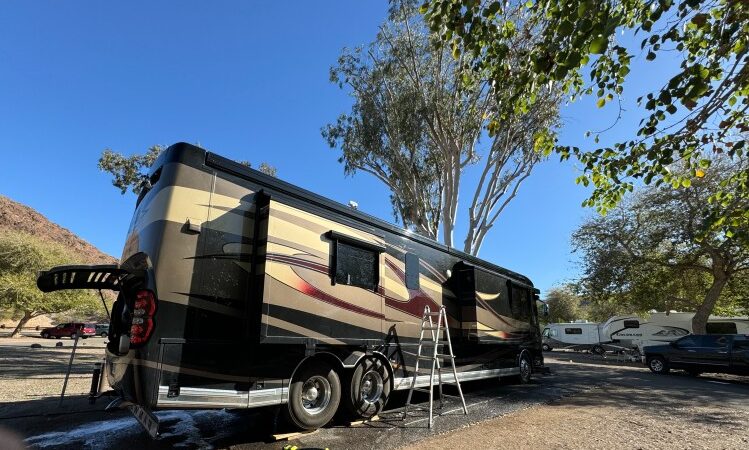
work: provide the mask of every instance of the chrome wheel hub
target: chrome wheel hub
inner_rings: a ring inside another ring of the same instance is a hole
[[[329,405],[331,397],[331,387],[327,379],[324,377],[316,375],[308,379],[303,385],[301,393],[301,400],[303,408],[310,414],[318,414],[324,410]]]
[[[651,367],[654,371],[659,372],[663,370],[663,364],[660,360],[656,359],[655,359],[651,361],[650,364]]]
[[[363,375],[361,383],[360,396],[363,401],[367,403],[375,403],[381,398],[383,391],[384,383],[381,375],[377,372],[373,370],[370,370]]]

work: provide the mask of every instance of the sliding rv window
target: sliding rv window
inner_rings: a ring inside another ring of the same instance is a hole
[[[339,240],[336,245],[335,283],[356,286],[371,290],[375,290],[378,283],[378,253],[373,250],[360,247]]]
[[[580,328],[565,328],[565,334],[582,334],[582,329]]]
[[[333,284],[341,284],[360,287],[371,290],[376,291],[379,284],[379,254],[385,250],[384,246],[353,237],[331,230],[326,236],[332,240],[333,248],[333,261],[331,273]]]

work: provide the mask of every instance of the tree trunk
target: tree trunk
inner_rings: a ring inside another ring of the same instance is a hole
[[[33,317],[32,313],[28,311],[24,311],[24,315],[23,316],[20,320],[17,326],[10,336],[12,338],[18,338],[22,337],[21,335],[21,331],[23,327],[29,320],[33,318]]]
[[[712,284],[707,293],[703,302],[696,311],[692,321],[692,330],[694,334],[706,334],[706,327],[708,320],[721,293],[728,280],[727,274],[723,270],[719,270],[714,271]]]

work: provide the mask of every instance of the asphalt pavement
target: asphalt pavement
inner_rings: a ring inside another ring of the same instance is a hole
[[[267,408],[243,411],[162,411],[158,413],[161,421],[161,439],[151,441],[134,419],[124,412],[106,413],[102,411],[105,402],[88,408],[82,398],[70,399],[64,412],[56,411],[51,402],[46,412],[42,401],[19,416],[8,410],[0,416],[0,426],[22,434],[28,445],[38,448],[60,449],[65,448],[160,449],[177,447],[192,448],[279,449],[290,442],[300,448],[346,448],[379,449],[395,448],[414,443],[437,434],[461,428],[471,424],[550,402],[607,385],[617,385],[632,393],[631,398],[643,403],[663,401],[647,392],[668,392],[668,402],[728,402],[745,409],[749,403],[749,378],[718,376],[694,378],[676,373],[670,376],[658,376],[636,363],[624,364],[581,355],[555,352],[547,355],[547,364],[553,373],[546,375],[535,375],[532,383],[527,385],[505,385],[495,379],[462,384],[469,412],[467,416],[463,414],[458,400],[449,398],[434,422],[434,428],[428,429],[426,411],[414,411],[402,420],[405,392],[396,392],[379,420],[354,426],[339,423],[288,442],[273,441],[271,435],[290,431],[279,418],[279,408]],[[415,393],[417,401],[426,406],[427,395]],[[622,397],[622,406],[637,407],[637,403]]]

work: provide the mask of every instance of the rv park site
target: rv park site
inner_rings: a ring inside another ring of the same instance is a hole
[[[118,2],[36,1],[0,3],[0,449],[531,449],[749,449],[749,2],[745,0],[342,0],[277,2],[173,0]]]
[[[451,398],[431,429],[426,428],[426,416],[400,420],[406,396],[393,397],[377,421],[352,423],[338,421],[314,433],[298,433],[278,420],[279,411],[273,407],[255,410],[165,411],[158,413],[165,425],[158,441],[143,432],[140,424],[126,411],[103,413],[105,402],[92,405],[88,402],[91,366],[100,359],[104,346],[103,338],[90,338],[79,345],[63,402],[59,399],[73,343],[64,339],[62,348],[36,337],[32,330],[20,339],[0,339],[0,425],[6,430],[23,430],[26,445],[47,449],[78,448],[147,449],[180,448],[279,449],[291,444],[299,448],[352,448],[373,449],[396,448],[608,448],[745,448],[749,443],[747,431],[749,408],[749,378],[731,375],[707,374],[696,378],[680,372],[667,376],[653,374],[643,364],[626,356],[610,353],[602,355],[570,350],[546,352],[545,359],[551,373],[537,376],[530,385],[513,386],[493,379],[463,384],[470,415],[462,415],[458,404]],[[417,401],[422,406],[428,405],[425,393]]]

